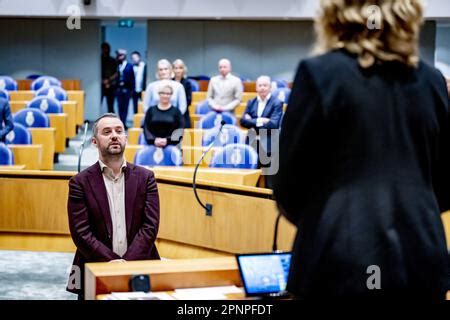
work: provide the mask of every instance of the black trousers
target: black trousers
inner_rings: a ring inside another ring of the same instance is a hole
[[[133,105],[134,114],[137,114],[138,112],[138,101],[142,99],[142,92],[139,92],[133,91],[132,95]]]
[[[102,105],[104,97],[106,97],[106,98],[108,113],[114,113],[114,107],[115,91],[106,90],[102,90],[101,103]]]

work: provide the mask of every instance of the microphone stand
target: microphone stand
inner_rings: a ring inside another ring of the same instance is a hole
[[[195,170],[194,168],[193,183],[193,188],[194,194],[198,203],[205,209],[205,214],[208,216],[212,216],[212,204],[203,204],[199,197],[197,192],[196,181],[196,177],[198,169],[206,154],[207,154],[214,144],[217,138],[220,134],[222,130],[225,123],[226,122],[222,120],[220,127],[218,132],[208,147],[205,152],[203,152],[202,156],[196,165]]]
[[[273,240],[272,251],[274,252],[278,252],[277,244],[278,230],[279,221],[280,221],[282,214],[280,210],[276,219],[274,230],[274,235]]]
[[[81,160],[84,149],[85,144],[87,135],[87,131],[89,122],[87,119],[84,124],[85,125],[84,132],[83,140],[81,145],[78,160],[78,173],[80,172],[81,166]]]

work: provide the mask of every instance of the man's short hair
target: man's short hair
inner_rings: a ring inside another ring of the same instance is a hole
[[[92,128],[92,132],[94,137],[97,137],[98,131],[98,125],[99,121],[103,119],[104,118],[115,118],[122,122],[118,115],[117,115],[114,113],[105,113],[95,120],[94,124]],[[122,124],[123,126],[123,123]]]
[[[136,54],[137,55],[140,57],[141,57],[141,55],[138,51],[134,51],[130,54],[132,55]]]

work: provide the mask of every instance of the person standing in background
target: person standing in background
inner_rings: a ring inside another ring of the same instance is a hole
[[[138,113],[138,101],[142,99],[142,93],[146,86],[147,68],[146,63],[141,60],[141,56],[138,51],[134,51],[131,55],[135,77],[135,89],[132,94],[134,115]]]
[[[185,91],[183,85],[176,81],[172,80],[173,75],[172,64],[166,59],[162,59],[157,62],[157,68],[156,77],[158,80],[151,82],[147,87],[145,92],[144,101],[144,112],[146,112],[150,106],[156,106],[160,100],[159,89],[164,85],[168,84],[172,87],[173,91],[170,101],[171,105],[178,108],[183,116],[187,109],[187,104]]]
[[[419,34],[423,20],[423,6],[421,0],[321,0],[321,14],[316,19],[320,55],[300,62],[295,78],[280,134],[280,162],[274,190],[274,194],[280,210],[298,229],[294,246],[287,290],[303,299],[332,299],[338,297],[356,297],[390,299],[394,301],[400,299],[444,300],[449,287],[449,259],[443,225],[440,214],[450,209],[450,119],[448,95],[445,79],[439,71],[419,59],[418,52]],[[368,22],[372,14],[367,8],[379,7],[378,28],[368,28]]]
[[[221,112],[227,111],[233,113],[235,108],[239,105],[242,99],[243,85],[239,78],[231,74],[232,69],[231,62],[227,59],[221,59],[218,64],[219,75],[212,77],[208,86],[207,97],[207,101],[202,103],[207,103],[212,110],[212,111]]]
[[[192,101],[192,87],[190,81],[186,77],[188,70],[184,62],[180,59],[176,59],[172,64],[173,68],[174,76],[173,80],[180,82],[183,86],[185,90],[187,105],[186,111],[184,114],[184,128],[191,128],[190,120],[189,107]]]
[[[119,49],[116,51],[117,55],[118,66],[117,70],[118,76],[117,95],[119,114],[119,116],[124,125],[126,131],[128,129],[127,124],[128,109],[131,96],[135,89],[135,77],[133,68],[132,64],[128,63],[126,55],[127,55],[127,51],[123,49]]]
[[[110,56],[110,47],[109,43],[105,42],[101,46],[102,53],[101,58],[101,72],[102,76],[101,97],[101,103],[103,103],[103,99],[106,98],[107,105],[107,109],[109,113],[114,113],[114,101],[116,93],[117,67],[116,59]]]

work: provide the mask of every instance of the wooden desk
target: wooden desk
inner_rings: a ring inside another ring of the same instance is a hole
[[[42,158],[41,165],[40,169],[45,170],[53,170],[53,162],[54,158],[55,148],[56,128],[28,128],[32,135],[32,140],[33,144],[38,144],[42,145]]]
[[[10,91],[9,93],[10,95],[10,101],[15,101],[19,100],[24,101],[28,101],[32,100],[35,96],[35,91],[30,90],[29,89],[27,90]]]
[[[55,152],[58,153],[63,153],[66,149],[67,130],[68,120],[68,115],[64,113],[61,113],[57,114],[47,114],[49,119],[50,125],[50,127],[55,128]]]
[[[129,279],[131,275],[140,274],[149,274],[151,279],[152,291],[172,291],[176,289],[235,285],[239,287],[242,286],[236,261],[234,257],[227,257],[223,258],[190,259],[168,260],[131,261],[126,263],[88,263],[85,267],[85,300],[95,300],[98,295],[114,292],[125,292],[129,291]]]
[[[0,165],[0,171],[3,170],[24,170],[26,166],[24,165]]]
[[[22,166],[28,170],[39,170],[42,166],[43,147],[41,144],[23,145],[15,144],[11,144],[7,146],[12,150],[14,158],[14,164]]]
[[[77,112],[78,114],[77,107],[77,102],[75,101],[62,101],[61,103],[63,111],[68,116],[67,127],[67,137],[70,138],[74,138],[77,134],[76,130],[77,120]]]
[[[65,92],[67,92],[69,102],[70,101],[75,101],[77,104],[76,120],[76,124],[79,126],[83,125],[84,120],[85,98],[85,92],[82,90],[69,90]]]
[[[214,183],[219,182],[231,184],[235,185],[256,186],[256,185],[261,174],[261,169],[254,170],[238,169],[233,170],[210,168],[199,168],[197,175],[197,179],[200,180]],[[159,166],[150,168],[155,174],[156,178],[185,178],[191,181],[193,180],[194,167],[179,167]]]
[[[75,172],[23,170],[12,171],[8,170],[0,170],[0,205],[2,209],[0,216],[0,250],[29,250],[67,252],[75,252],[75,247],[70,236],[67,214],[68,180]]]

